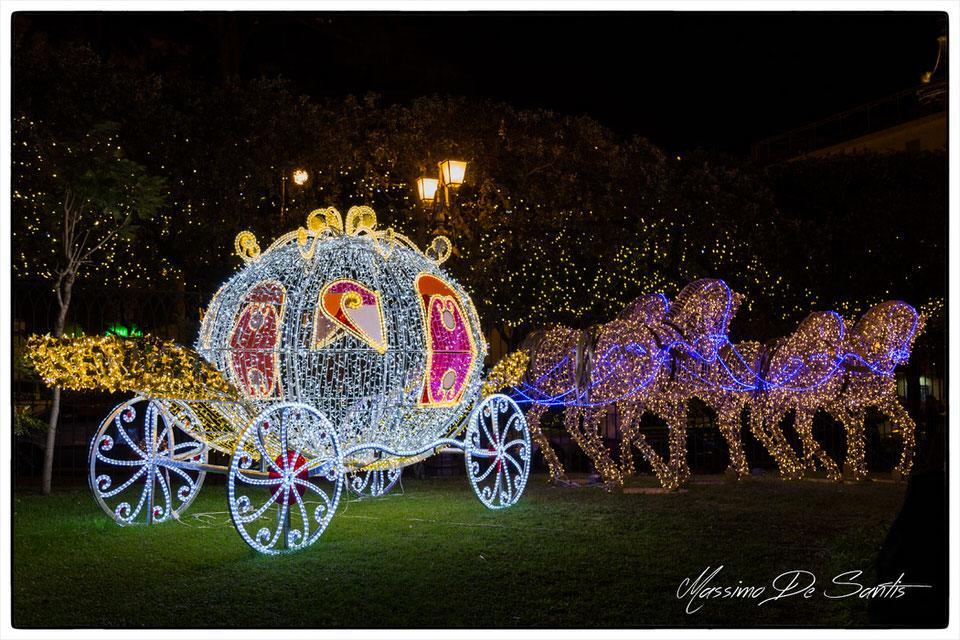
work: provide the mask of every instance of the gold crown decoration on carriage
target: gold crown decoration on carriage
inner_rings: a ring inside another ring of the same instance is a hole
[[[443,448],[463,452],[471,485],[484,506],[501,509],[515,503],[525,487],[530,465],[530,442],[522,412],[512,399],[496,394],[481,397],[482,365],[487,346],[470,296],[441,266],[454,251],[449,239],[438,237],[423,252],[405,235],[379,227],[371,207],[352,207],[344,218],[334,207],[311,211],[304,226],[281,236],[262,251],[252,232],[239,233],[234,246],[244,265],[216,292],[203,315],[194,350],[162,341],[37,339],[32,342],[34,361],[50,383],[137,393],[107,416],[91,443],[90,483],[99,504],[121,524],[175,518],[194,498],[207,472],[227,474],[231,518],[246,543],[266,554],[312,545],[331,519],[344,485],[357,492],[384,493],[398,480],[401,469]],[[229,466],[211,465],[209,455],[216,450],[231,457]]]

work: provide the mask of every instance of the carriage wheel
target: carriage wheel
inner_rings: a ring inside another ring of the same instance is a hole
[[[298,403],[282,403],[269,407],[248,424],[238,442],[232,458],[228,478],[228,499],[231,516],[237,531],[250,546],[261,553],[274,554],[292,551],[306,547],[315,542],[327,527],[337,507],[343,483],[343,466],[335,430],[327,418],[310,406]]]
[[[98,503],[118,524],[153,523],[179,517],[196,497],[206,473],[189,466],[207,462],[207,447],[188,433],[180,421],[195,418],[185,405],[177,404],[176,418],[166,401],[136,397],[117,406],[102,423],[91,442],[89,456],[89,484]]]
[[[372,497],[380,497],[389,493],[396,484],[402,474],[402,468],[378,469],[353,473],[349,474],[347,478],[347,486],[352,492],[361,497],[365,495]]]
[[[465,442],[465,457],[467,473],[476,494],[484,505],[492,509],[504,508],[515,504],[524,490],[530,472],[531,447],[529,431],[523,413],[513,400],[503,394],[494,394],[483,399],[469,416]]]

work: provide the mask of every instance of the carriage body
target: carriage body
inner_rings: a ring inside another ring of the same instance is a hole
[[[387,452],[417,450],[439,438],[452,436],[477,399],[486,347],[475,308],[466,292],[432,259],[406,243],[372,230],[354,235],[319,229],[305,235],[287,234],[233,276],[219,290],[205,313],[195,349],[225,375],[248,403],[261,409],[278,402],[296,402],[315,408],[334,423],[341,448],[378,444],[383,446],[362,449],[345,462],[358,469],[374,463],[383,468],[398,468],[417,460]]]

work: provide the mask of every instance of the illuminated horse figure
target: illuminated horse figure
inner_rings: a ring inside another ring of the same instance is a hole
[[[533,332],[525,339],[521,349],[529,353],[529,364],[523,378],[534,383],[540,394],[526,412],[526,417],[531,438],[540,448],[548,467],[551,478],[555,480],[565,480],[565,470],[542,430],[541,421],[544,415],[552,406],[563,403],[563,394],[568,394],[576,388],[574,364],[576,344],[579,332],[568,327],[556,326]],[[548,396],[555,396],[559,399],[553,403]]]
[[[526,413],[532,436],[544,452],[552,477],[563,478],[564,470],[540,428],[540,419],[550,406],[564,406],[564,425],[573,440],[590,456],[607,485],[622,483],[625,476],[633,472],[632,446],[637,446],[665,486],[674,488],[690,476],[686,458],[686,406],[690,398],[703,392],[697,378],[716,358],[740,299],[720,280],[701,280],[687,285],[671,306],[663,295],[644,296],[629,304],[615,321],[581,331],[559,326],[531,335],[524,345],[530,356],[529,368],[517,391],[533,404]],[[648,410],[667,421],[669,430],[668,458],[664,461],[637,430],[640,417]],[[600,427],[610,405],[616,405],[624,425],[619,466],[611,457],[600,437]],[[743,452],[739,438],[730,438],[731,450]]]
[[[847,334],[842,382],[837,388],[837,393],[826,401],[823,407],[844,425],[847,438],[847,449],[845,469],[855,480],[866,477],[864,438],[866,409],[874,407],[889,418],[900,431],[903,443],[900,459],[895,469],[901,475],[907,475],[912,468],[915,440],[915,423],[897,399],[894,368],[908,360],[916,337],[923,328],[926,319],[910,305],[901,301],[887,301],[873,307],[866,312]]]
[[[813,312],[804,319],[793,334],[776,341],[762,349],[755,360],[756,390],[749,394],[747,405],[750,411],[751,431],[767,449],[776,461],[783,477],[793,479],[801,478],[805,469],[814,470],[816,461],[820,463],[830,479],[840,479],[839,469],[813,437],[813,421],[815,413],[839,393],[842,386],[843,349],[845,337],[845,326],[842,318],[834,312]],[[780,427],[782,420],[792,410],[795,414],[795,428],[802,441],[802,460],[787,441]]]
[[[592,459],[598,471],[608,485],[622,484],[625,477],[634,473],[632,446],[638,437],[639,420],[645,411],[656,411],[658,382],[667,370],[671,350],[678,340],[678,331],[665,321],[669,304],[663,295],[650,295],[639,298],[628,305],[617,318],[597,328],[595,343],[579,342],[576,353],[578,390],[577,403],[568,405],[565,411],[564,427]],[[614,461],[599,435],[611,404],[616,406],[622,428],[619,465]],[[656,456],[650,464],[657,464],[658,473],[668,474],[673,469]]]
[[[669,336],[669,342],[660,342],[661,368],[644,400],[643,408],[664,419],[668,426],[668,457],[664,461],[642,435],[636,432],[636,424],[627,427],[624,434],[624,444],[632,442],[642,453],[665,488],[675,488],[686,482],[691,472],[686,458],[688,405],[692,398],[696,397],[717,408],[719,385],[711,384],[711,373],[721,362],[721,349],[728,344],[729,323],[738,309],[742,296],[733,292],[723,280],[703,279],[688,284],[665,311],[661,320],[649,326],[659,328],[658,336]],[[731,467],[739,476],[747,473],[746,461],[739,433],[739,412],[734,420],[727,411],[717,411],[723,418],[724,427],[720,429],[730,449]],[[637,406],[632,414],[639,418],[643,411]],[[628,418],[634,417],[627,410],[623,410]]]
[[[529,364],[517,391],[532,402],[526,415],[532,438],[540,445],[553,480],[565,480],[565,471],[541,428],[542,417],[550,407],[562,407],[564,426],[576,444],[591,457],[597,470],[606,482],[615,484],[622,479],[622,470],[610,456],[599,434],[599,427],[610,405],[615,404],[625,413],[624,424],[631,425],[638,407],[642,408],[664,363],[664,345],[670,345],[676,334],[661,325],[668,303],[662,295],[642,297],[629,305],[619,317],[603,325],[582,330],[558,326],[535,332],[528,337],[521,348],[529,354]],[[625,435],[621,450],[621,462],[631,470],[633,466],[630,448],[630,437]]]
[[[907,359],[921,321],[914,308],[904,302],[890,301],[871,308],[848,333],[842,318],[834,312],[815,312],[806,317],[794,333],[767,348],[768,357],[757,359],[757,391],[749,395],[751,429],[774,456],[784,477],[796,478],[820,464],[831,480],[842,480],[840,468],[813,437],[813,421],[817,410],[824,410],[844,425],[847,441],[846,471],[855,479],[865,478],[864,421],[867,407],[875,407],[890,418],[903,434],[903,448],[897,471],[904,474],[909,472],[912,463],[915,424],[897,400],[893,372],[896,366]],[[791,410],[795,413],[794,427],[801,441],[802,458],[798,457],[783,436],[779,423]]]
[[[773,456],[784,478],[799,478],[819,464],[830,479],[841,480],[840,468],[813,437],[813,421],[817,410],[825,410],[844,425],[848,440],[846,468],[855,479],[865,477],[863,438],[865,410],[874,406],[892,420],[903,434],[904,448],[896,471],[907,474],[912,462],[915,425],[896,398],[893,370],[907,359],[923,320],[909,304],[892,301],[874,307],[848,332],[842,318],[834,312],[814,312],[804,319],[793,334],[765,345],[756,342],[730,343],[727,333],[741,298],[720,280],[699,280],[685,287],[671,305],[663,295],[644,296],[629,304],[613,321],[584,330],[555,327],[532,334],[524,344],[529,366],[514,387],[514,394],[527,403],[531,433],[543,451],[553,478],[564,478],[564,470],[539,424],[548,407],[564,407],[564,428],[590,458],[607,485],[621,484],[634,470],[632,447],[638,447],[664,487],[674,488],[684,483],[690,474],[686,459],[687,406],[691,398],[699,398],[717,413],[718,425],[730,451],[729,471],[740,478],[750,473],[741,438],[741,421],[744,410],[749,410],[749,430]],[[661,457],[638,430],[640,416],[649,411],[668,422],[669,437],[667,458]],[[616,406],[622,426],[619,463],[615,462],[599,434],[610,405]],[[799,456],[785,436],[780,423],[792,411],[795,415],[795,427],[803,447]]]

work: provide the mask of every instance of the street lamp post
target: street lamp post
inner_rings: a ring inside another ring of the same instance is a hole
[[[443,222],[446,214],[452,205],[451,196],[451,191],[456,191],[465,181],[467,161],[447,159],[438,163],[438,178],[421,177],[416,180],[418,198],[422,204],[434,213],[439,222]]]
[[[286,173],[283,173],[281,180],[281,206],[280,210],[281,226],[285,221],[285,210],[286,184],[288,177]],[[292,179],[295,184],[302,187],[309,179],[309,173],[305,170],[301,168],[297,168],[292,173]]]

